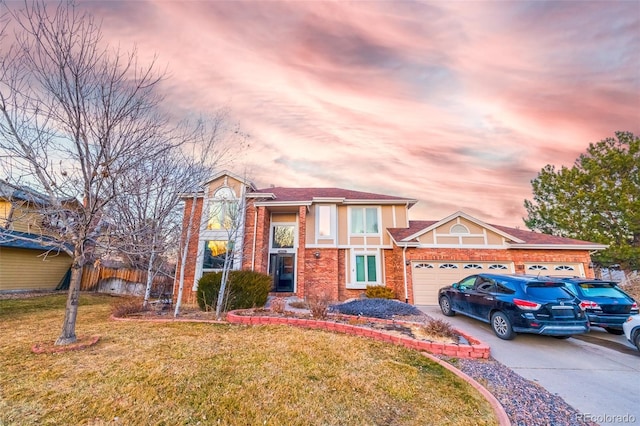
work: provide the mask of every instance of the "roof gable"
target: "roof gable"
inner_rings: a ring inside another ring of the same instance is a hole
[[[511,248],[557,248],[572,249],[595,250],[605,249],[607,246],[602,244],[540,233],[528,230],[508,227],[504,226],[485,223],[463,212],[459,211],[439,221],[409,221],[409,228],[392,228],[387,230],[397,245],[403,245],[414,246],[419,244],[419,237],[428,233],[442,226],[455,221],[459,218],[463,218],[483,228],[504,238],[506,247]]]

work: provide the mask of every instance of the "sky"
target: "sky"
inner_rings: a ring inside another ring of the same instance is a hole
[[[524,227],[524,199],[531,199],[531,181],[546,164],[570,166],[589,144],[613,136],[618,129],[640,134],[640,1],[351,1],[140,1],[79,2],[101,21],[105,41],[126,51],[136,47],[140,61],[156,60],[158,67],[168,73],[163,85],[167,106],[174,115],[206,114],[222,107],[249,137],[250,147],[229,170],[248,177],[258,186],[335,187],[418,199],[409,216],[414,220],[440,220],[460,210],[490,224]]]

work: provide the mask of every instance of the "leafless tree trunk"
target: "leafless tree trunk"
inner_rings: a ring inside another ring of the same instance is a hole
[[[138,65],[135,52],[126,55],[101,46],[101,29],[90,16],[78,12],[72,3],[62,3],[56,6],[42,2],[32,2],[17,11],[4,4],[17,29],[11,40],[11,46],[0,59],[0,155],[9,159],[13,179],[26,179],[37,187],[48,198],[41,206],[43,216],[47,218],[47,233],[58,239],[60,248],[73,258],[72,274],[62,332],[56,343],[61,345],[74,342],[80,284],[83,266],[97,257],[100,250],[107,250],[105,235],[114,226],[109,216],[116,197],[135,192],[136,188],[125,185],[122,179],[143,159],[156,158],[167,149],[167,144],[157,144],[166,137],[167,120],[156,108],[162,99],[156,92],[161,78],[154,71],[154,64],[143,68]]]
[[[201,232],[206,225],[206,218],[204,214],[201,223],[194,223],[197,200],[202,195],[201,190],[206,178],[212,175],[214,170],[231,163],[240,156],[247,146],[248,135],[240,131],[237,124],[230,124],[227,111],[221,110],[206,118],[199,120],[190,142],[192,162],[195,168],[203,173],[198,175],[201,179],[197,185],[193,185],[189,190],[184,193],[189,194],[185,199],[191,199],[191,206],[183,239],[180,246],[180,269],[176,302],[174,310],[174,317],[178,316],[180,312],[184,290],[185,274],[185,265],[187,260],[188,250],[193,234],[194,227],[198,227]]]

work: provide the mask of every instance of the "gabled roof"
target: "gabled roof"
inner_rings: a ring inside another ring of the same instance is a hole
[[[463,212],[459,211],[439,221],[409,221],[409,228],[389,228],[388,231],[393,240],[400,246],[416,246],[417,238],[426,233],[458,217],[462,217],[475,223],[502,236],[506,239],[508,247],[513,248],[539,249],[554,248],[590,250],[602,250],[608,246],[602,244],[540,233],[532,231],[498,225],[493,225],[485,223]]]
[[[231,172],[227,170],[222,170],[207,179],[202,185],[203,186],[223,176],[228,176],[236,180],[253,189],[255,189],[255,185],[249,180],[245,177],[242,177]]]
[[[335,188],[300,188],[270,187],[272,188],[259,189],[246,195],[255,198],[264,198],[257,204],[269,205],[274,204],[281,205],[285,204],[292,205],[309,205],[313,203],[320,203],[324,202],[329,203],[352,204],[406,204],[411,208],[418,200],[401,197],[393,196]]]
[[[61,243],[53,238],[37,234],[33,234],[9,230],[0,228],[0,247],[28,249],[46,251],[51,251],[62,252]]]
[[[27,187],[15,185],[3,180],[0,180],[0,197],[9,200],[16,200],[25,201],[40,205],[46,205],[50,203],[47,196],[39,193]]]

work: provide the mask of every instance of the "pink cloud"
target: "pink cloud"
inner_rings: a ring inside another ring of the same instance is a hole
[[[252,151],[238,161],[259,185],[334,186],[414,197],[421,200],[412,211],[413,219],[437,219],[461,209],[493,223],[522,226],[523,200],[531,197],[530,181],[545,164],[568,165],[592,142],[611,136],[616,129],[640,133],[640,10],[636,2],[367,2],[197,2],[149,1],[145,2],[91,2],[82,4],[102,19],[106,40],[127,49],[135,44],[143,61],[158,56],[158,64],[168,67],[167,106],[176,116],[205,112],[225,105],[251,138]]]

